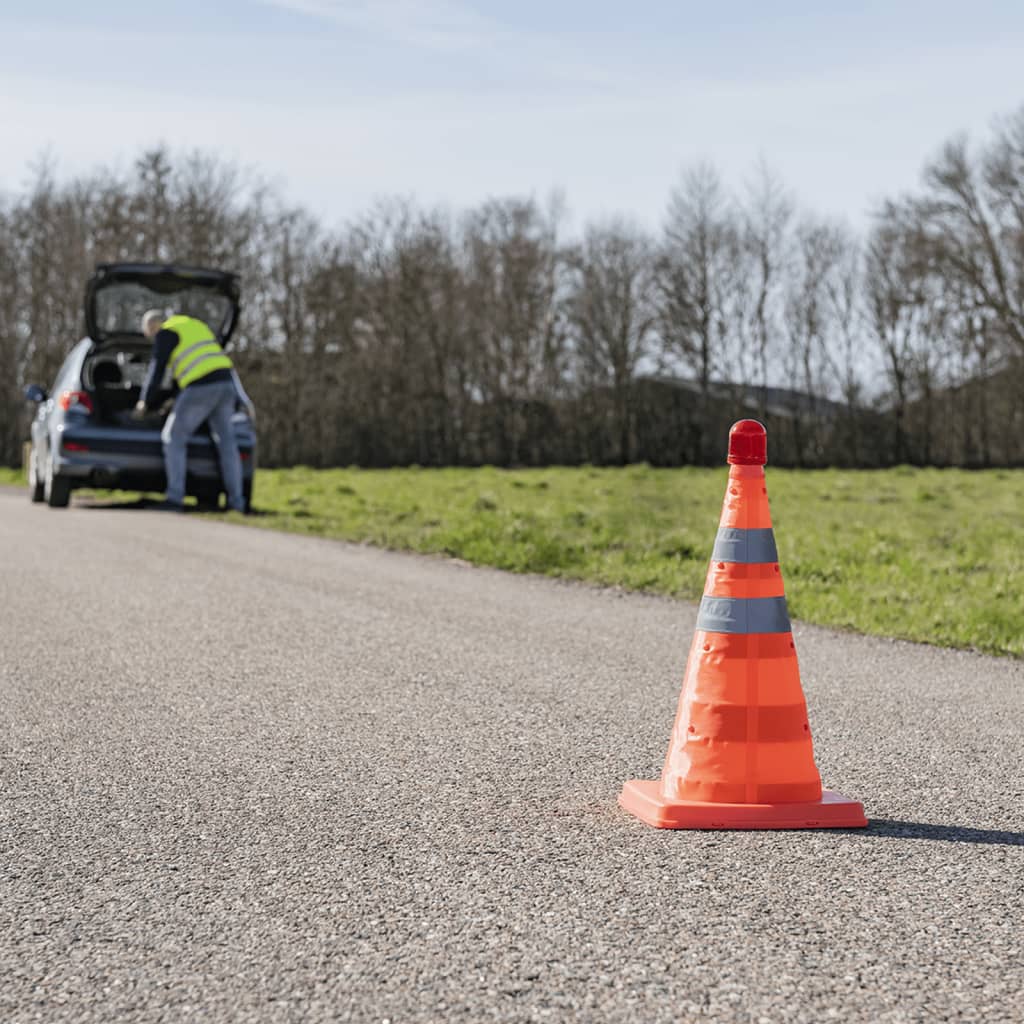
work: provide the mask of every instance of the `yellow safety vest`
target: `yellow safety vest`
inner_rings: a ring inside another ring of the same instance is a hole
[[[180,339],[168,358],[174,379],[182,389],[217,370],[233,368],[232,362],[218,343],[211,329],[202,320],[182,315],[174,315],[162,323],[161,328],[173,331]]]

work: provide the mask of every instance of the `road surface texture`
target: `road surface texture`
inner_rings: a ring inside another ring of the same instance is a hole
[[[0,1021],[392,1021],[1024,1021],[1024,670],[1021,663],[796,627],[820,770],[827,785],[864,800],[872,827],[862,832],[695,833],[654,831],[616,808],[622,781],[659,773],[696,613],[691,605],[133,508],[33,508],[23,493],[0,493]]]

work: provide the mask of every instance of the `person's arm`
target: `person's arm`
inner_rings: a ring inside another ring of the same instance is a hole
[[[169,358],[179,340],[177,333],[171,330],[161,329],[154,338],[153,352],[137,408],[143,411],[152,408],[156,395],[160,389]]]

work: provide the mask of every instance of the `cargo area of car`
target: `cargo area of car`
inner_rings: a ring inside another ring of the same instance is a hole
[[[140,431],[159,429],[166,415],[159,408],[174,395],[166,374],[153,411],[141,419],[133,418],[132,412],[141,395],[151,355],[151,343],[127,338],[120,343],[107,343],[88,355],[82,368],[82,382],[94,403],[94,415],[102,422]]]

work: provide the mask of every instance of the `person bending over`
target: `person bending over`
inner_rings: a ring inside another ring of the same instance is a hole
[[[153,342],[153,352],[140,399],[135,408],[135,415],[141,417],[154,407],[168,363],[179,393],[161,434],[167,481],[165,508],[184,511],[188,441],[202,425],[208,421],[217,449],[229,508],[244,512],[241,461],[231,421],[237,397],[231,361],[206,323],[193,317],[177,315],[166,318],[160,310],[151,310],[143,315],[142,333]]]

